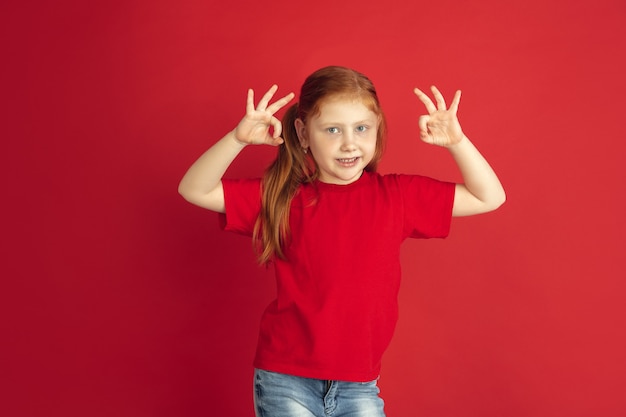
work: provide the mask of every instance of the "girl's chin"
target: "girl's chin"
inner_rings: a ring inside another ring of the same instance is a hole
[[[350,173],[346,172],[335,174],[326,174],[320,175],[319,180],[324,183],[340,185],[346,185],[351,183],[357,180],[362,176],[364,169],[362,168]]]

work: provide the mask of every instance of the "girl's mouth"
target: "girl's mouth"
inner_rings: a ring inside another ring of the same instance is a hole
[[[352,166],[356,163],[359,158],[360,157],[355,157],[351,158],[340,158],[336,160],[342,165],[347,166]]]

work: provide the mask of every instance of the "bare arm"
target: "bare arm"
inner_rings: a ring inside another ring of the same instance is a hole
[[[465,216],[479,214],[495,210],[503,204],[506,198],[504,190],[498,178],[492,168],[468,138],[464,136],[460,143],[448,148],[459,168],[465,184],[457,184],[453,210],[453,216]]]
[[[497,176],[489,164],[463,132],[456,115],[462,92],[457,91],[448,110],[440,92],[433,85],[432,89],[437,105],[434,104],[428,96],[418,89],[415,89],[415,93],[424,104],[430,114],[420,117],[420,138],[427,143],[446,147],[450,152],[460,170],[464,183],[457,184],[453,209],[453,216],[465,216],[483,213],[497,209],[506,199],[504,190]]]
[[[235,136],[234,130],[232,131],[201,155],[188,170],[180,182],[178,189],[179,193],[189,202],[204,208],[221,213],[225,212],[223,191],[221,179],[226,170],[243,149],[246,144],[239,143]]]
[[[198,158],[187,171],[179,184],[178,191],[187,201],[204,208],[221,213],[225,213],[224,196],[221,180],[226,170],[247,144],[265,144],[277,146],[283,143],[281,122],[273,115],[293,99],[294,95],[291,93],[270,105],[268,105],[278,88],[275,84],[262,98],[255,109],[254,104],[254,94],[252,90],[248,91],[246,110],[246,114],[236,128],[227,134]],[[270,134],[270,127],[274,129]]]

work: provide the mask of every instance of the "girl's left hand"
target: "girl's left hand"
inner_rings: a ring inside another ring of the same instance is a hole
[[[444,147],[450,147],[457,144],[463,139],[464,135],[456,114],[461,96],[461,91],[457,90],[449,108],[447,108],[444,98],[438,89],[433,85],[431,89],[437,105],[424,93],[416,87],[414,91],[417,96],[424,104],[429,114],[421,116],[419,120],[420,138],[427,143]]]

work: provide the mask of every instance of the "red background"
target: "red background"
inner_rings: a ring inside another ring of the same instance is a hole
[[[447,152],[418,142],[416,120],[423,109],[411,89],[437,84],[449,98],[458,87],[464,92],[459,115],[464,129],[496,168],[508,193],[508,202],[494,214],[455,220],[448,240],[408,241],[402,249],[404,272],[399,327],[384,362],[381,384],[389,416],[626,416],[624,212],[626,4],[621,0],[431,1],[377,2],[322,0],[311,2],[122,1],[92,2],[62,0],[54,2],[2,2],[2,247],[0,302],[0,416],[252,416],[251,365],[260,314],[274,293],[271,273],[256,266],[248,239],[219,231],[215,214],[188,205],[176,192],[177,183],[192,160],[237,123],[243,114],[247,87],[263,90],[278,82],[283,93],[298,89],[307,73],[327,64],[347,65],[367,73],[376,84],[389,120],[390,138],[381,171],[419,173],[457,181],[459,176]],[[274,149],[247,149],[228,172],[228,176],[258,176],[273,156]]]

